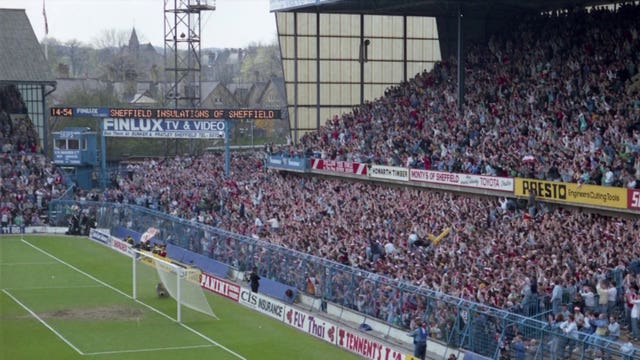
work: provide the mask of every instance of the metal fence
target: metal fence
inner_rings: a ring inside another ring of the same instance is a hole
[[[233,266],[242,272],[257,265],[262,276],[295,287],[299,290],[378,319],[398,328],[407,329],[412,320],[419,318],[429,322],[432,337],[452,348],[464,349],[494,359],[594,359],[598,358],[625,359],[640,358],[633,347],[627,349],[624,343],[601,336],[577,332],[566,334],[557,326],[544,320],[549,309],[544,298],[531,298],[507,311],[493,308],[391,278],[364,271],[256,239],[231,233],[196,222],[177,218],[161,212],[138,206],[114,203],[82,202],[63,200],[55,200],[50,203],[50,218],[53,225],[66,225],[73,212],[84,211],[96,217],[98,227],[114,229],[119,225],[142,233],[151,226],[161,230],[157,238]]]

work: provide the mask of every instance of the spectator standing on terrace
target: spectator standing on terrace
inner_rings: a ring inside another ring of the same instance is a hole
[[[630,301],[633,303],[633,307],[631,311],[631,321],[632,337],[634,341],[640,340],[639,339],[639,326],[638,322],[640,317],[640,298],[636,298],[636,299]],[[636,286],[634,290],[637,294],[637,287]]]
[[[553,285],[551,301],[553,314],[556,315],[561,312],[562,297],[563,293],[562,280],[558,277]]]
[[[558,354],[559,359],[564,359],[564,353],[566,346],[570,347],[569,348],[570,355],[575,347],[575,342],[578,338],[578,329],[573,314],[570,314],[567,320],[560,324],[560,328],[565,336],[561,338],[561,343]]]
[[[597,310],[596,302],[596,297],[592,290],[590,286],[586,285],[585,285],[580,293],[581,296],[584,301],[585,308],[585,312],[586,311],[592,312]]]
[[[608,330],[608,336],[611,341],[618,341],[620,337],[620,329],[621,331],[620,324],[619,324],[614,316],[610,316],[609,321],[608,327],[607,332]]]
[[[625,293],[625,306],[624,304],[625,312],[625,317],[629,331],[632,331],[631,324],[631,312],[634,306],[634,302],[633,301],[637,299],[637,295],[636,290],[634,285],[629,284]]]
[[[617,300],[617,288],[616,288],[614,283],[613,282],[609,282],[609,287],[607,290],[607,302],[608,300],[607,309],[607,315],[611,316],[613,313]]]
[[[421,360],[425,360],[426,354],[427,342],[428,332],[427,325],[425,321],[420,320],[415,324],[418,326],[407,335],[413,337],[414,351],[414,356]]]
[[[596,290],[598,294],[598,312],[603,313],[607,313],[609,299],[608,301],[609,288],[608,283],[606,280],[602,280],[598,282],[596,286]]]

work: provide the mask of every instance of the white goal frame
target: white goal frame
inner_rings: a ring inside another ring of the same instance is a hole
[[[137,288],[138,284],[137,273],[137,267],[141,257],[147,258],[160,265],[171,270],[169,272],[175,276],[175,293],[169,290],[169,295],[176,300],[176,316],[175,320],[180,323],[182,322],[182,305],[191,309],[210,316],[218,320],[218,318],[210,307],[199,284],[199,280],[200,270],[193,268],[185,268],[160,258],[150,253],[143,252],[130,247],[129,252],[132,259],[132,298],[137,301]],[[208,309],[203,309],[188,302],[183,299],[182,282],[188,280],[189,275],[198,277],[195,282],[202,295],[202,298],[207,305]],[[171,284],[166,284],[161,276],[161,281],[167,289],[171,289]],[[164,270],[159,269],[157,264],[151,265],[148,266],[154,266],[159,273]],[[157,284],[148,284],[154,286]]]

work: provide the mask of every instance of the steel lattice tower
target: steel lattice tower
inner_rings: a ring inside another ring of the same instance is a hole
[[[166,106],[181,107],[199,107],[201,99],[200,97],[201,81],[200,73],[201,69],[201,27],[200,16],[202,12],[216,10],[215,3],[210,0],[164,0],[164,45],[165,89],[163,102]]]

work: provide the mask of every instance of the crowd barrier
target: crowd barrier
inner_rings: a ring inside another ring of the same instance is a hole
[[[497,358],[510,351],[509,342],[515,333],[525,336],[531,358],[541,359],[552,353],[557,354],[570,344],[579,357],[590,357],[594,350],[599,349],[615,358],[628,359],[635,355],[626,350],[625,344],[604,338],[571,338],[546,322],[531,316],[532,309],[541,312],[549,309],[537,308],[536,300],[530,299],[512,312],[493,308],[408,283],[353,268],[253,238],[231,233],[202,224],[178,218],[146,208],[122,204],[56,200],[49,203],[53,223],[66,224],[70,211],[88,211],[96,215],[98,227],[114,230],[119,226],[141,233],[152,226],[159,229],[158,238],[168,243],[210,258],[245,272],[257,265],[261,276],[295,288],[301,292],[309,292],[309,283],[312,278],[314,286],[311,294],[325,302],[356,311],[371,318],[377,319],[395,328],[407,330],[411,320],[417,318],[425,319],[430,323],[434,342],[438,341],[449,348],[460,348],[486,357]]]

